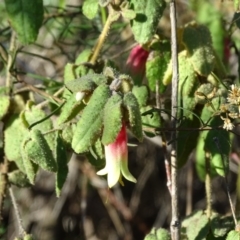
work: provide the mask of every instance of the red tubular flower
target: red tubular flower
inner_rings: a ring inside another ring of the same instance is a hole
[[[139,45],[138,45],[132,49],[126,63],[128,72],[133,79],[134,81],[134,83],[139,84],[141,83],[145,73],[145,67],[149,52],[147,51]]]
[[[136,180],[129,171],[128,166],[128,155],[127,140],[127,136],[126,125],[123,123],[120,131],[115,141],[115,142],[105,146],[105,152],[106,164],[105,168],[97,172],[98,175],[103,175],[108,174],[107,179],[108,184],[109,188],[113,187],[119,180],[121,176],[121,174],[128,180],[134,182],[136,182]]]

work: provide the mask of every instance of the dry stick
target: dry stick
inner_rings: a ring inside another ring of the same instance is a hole
[[[212,189],[211,184],[210,167],[210,155],[207,151],[205,154],[206,177],[205,180],[206,199],[206,206],[207,204],[206,213],[209,220],[211,218],[212,210]]]
[[[170,3],[170,10],[171,32],[171,49],[173,66],[172,87],[172,95],[171,99],[172,105],[171,109],[172,123],[172,127],[176,129],[177,120],[176,122],[177,117],[177,113],[178,91],[178,81],[179,77],[178,68],[178,60],[177,43],[176,10],[176,5],[175,0],[171,0]],[[171,190],[172,196],[172,213],[171,228],[171,232],[172,240],[180,240],[180,225],[178,213],[178,180],[177,157],[176,155],[177,151],[177,146],[176,141],[173,141],[171,145],[171,172],[172,192]],[[172,139],[176,139],[177,136],[177,132],[172,132]]]
[[[0,170],[1,173],[0,178],[0,223],[2,219],[2,212],[4,200],[7,188],[8,180],[7,176],[8,170],[8,162],[6,157],[4,157],[4,162],[0,167],[1,167]]]
[[[9,87],[10,89],[10,95],[12,92],[13,82],[12,78],[13,78],[11,73],[11,69],[15,58],[15,54],[17,49],[17,45],[16,34],[13,30],[11,35],[9,51],[7,65],[6,82],[6,87]]]
[[[17,203],[13,192],[11,186],[9,188],[9,192],[10,196],[13,206],[13,207],[15,211],[16,216],[19,228],[19,235],[23,236],[25,233],[25,231],[23,227],[22,219],[21,219]]]
[[[171,196],[171,171],[168,157],[167,150],[167,140],[166,135],[164,131],[161,132],[162,138],[162,147],[164,155],[165,168],[167,180],[167,184],[166,184],[170,194]],[[156,105],[157,109],[161,110],[161,104],[159,90],[159,81],[157,81],[156,84]],[[158,114],[159,112],[160,122],[161,120],[161,113],[159,110]]]

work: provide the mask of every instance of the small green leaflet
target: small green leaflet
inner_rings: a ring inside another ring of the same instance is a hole
[[[89,19],[93,19],[96,15],[98,11],[98,0],[84,0],[83,7],[82,6],[83,10],[83,14]]]

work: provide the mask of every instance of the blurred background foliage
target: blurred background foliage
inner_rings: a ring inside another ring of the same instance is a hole
[[[171,217],[170,197],[166,184],[166,177],[163,150],[160,146],[162,141],[159,136],[144,139],[143,143],[139,143],[130,136],[129,142],[138,146],[129,148],[129,166],[131,173],[139,180],[137,185],[126,181],[124,186],[118,185],[113,192],[108,190],[105,180],[97,176],[94,169],[83,156],[72,155],[69,150],[69,174],[60,198],[56,198],[54,175],[48,172],[41,170],[37,176],[35,185],[28,188],[22,188],[12,187],[16,197],[25,230],[30,233],[38,239],[49,240],[104,239],[132,239],[141,240],[154,227],[169,228]],[[77,57],[84,49],[93,47],[106,21],[107,11],[102,7],[95,18],[90,21],[82,14],[82,0],[44,0],[44,21],[39,33],[37,41],[31,45],[22,47],[16,60],[17,69],[22,73],[21,77],[29,84],[36,86],[51,94],[55,92],[63,83],[64,68],[67,63],[73,63]],[[177,0],[177,14],[179,27],[192,21],[204,24],[210,29],[214,46],[219,56],[223,61],[231,78],[238,82],[239,76],[239,60],[240,36],[238,19],[239,15],[235,13],[232,1]],[[192,154],[188,162],[180,171],[179,187],[180,215],[182,219],[196,210],[205,209],[206,204],[204,183],[199,180],[196,174],[194,153]],[[134,45],[134,40],[131,30],[127,21],[117,21],[112,27],[102,52],[103,59],[114,61],[122,72],[126,71],[126,61],[130,50]],[[9,196],[7,196],[4,203],[0,232],[0,239],[14,239],[18,234],[18,226]],[[229,206],[224,183],[220,177],[215,177],[212,183],[212,200],[213,210],[221,214],[229,214]],[[236,199],[236,186],[240,157],[239,137],[235,135],[230,156],[230,170],[227,176],[232,199]],[[7,19],[4,2],[0,1],[0,43],[8,49],[11,32]],[[167,7],[159,24],[157,33],[166,37],[170,37],[169,9]],[[45,100],[38,95],[31,93],[22,83],[17,83],[15,91],[20,93],[26,100],[30,95],[37,103]],[[6,73],[2,59],[0,63],[0,84],[4,85]],[[167,98],[171,97],[168,90],[163,97]],[[4,126],[0,122],[0,129]],[[0,137],[0,146],[3,144]],[[235,131],[239,133],[238,126]],[[4,152],[0,152],[2,158]]]

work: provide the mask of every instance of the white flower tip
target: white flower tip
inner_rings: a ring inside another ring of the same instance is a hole
[[[77,92],[75,97],[76,101],[80,101],[84,98],[85,94],[84,92]]]
[[[95,174],[99,175],[106,175],[108,173],[107,168],[103,168],[105,169],[100,170]]]

